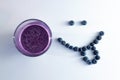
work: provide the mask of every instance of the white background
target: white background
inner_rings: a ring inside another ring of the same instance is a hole
[[[119,0],[0,0],[0,80],[120,80],[120,61],[120,48],[119,44],[120,38],[119,39],[120,30],[119,32],[120,22],[120,4]],[[47,23],[52,31],[53,36],[52,39],[53,39],[52,44],[48,51],[44,54],[38,57],[28,57],[21,54],[15,47],[13,41],[13,34],[17,26],[23,21],[30,18],[34,18],[39,19]],[[101,60],[95,65],[88,66],[81,60],[81,56],[77,52],[71,51],[65,48],[59,44],[56,40],[56,38],[61,37],[62,37],[68,42],[73,45],[80,46],[86,45],[88,43],[98,34],[96,33],[102,30],[105,32],[105,35],[98,45],[96,46],[99,51],[101,56]],[[73,26],[69,26],[65,23],[71,19],[75,21],[75,25]],[[88,24],[85,26],[80,26],[78,22],[82,20],[87,20]]]

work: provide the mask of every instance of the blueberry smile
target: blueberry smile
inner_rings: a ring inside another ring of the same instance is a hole
[[[65,41],[60,37],[57,39],[57,41],[67,48],[74,51],[79,52],[82,57],[83,55],[82,60],[89,65],[94,64],[96,64],[99,59],[100,59],[99,52],[96,48],[95,45],[99,43],[99,41],[103,38],[101,37],[105,34],[104,33],[103,31],[100,31],[94,40],[87,45],[82,47],[73,46],[71,45]],[[93,54],[94,58],[90,60],[86,55],[86,52],[87,50],[91,50]]]

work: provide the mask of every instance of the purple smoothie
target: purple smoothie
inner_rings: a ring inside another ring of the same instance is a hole
[[[27,20],[21,23],[17,28],[14,34],[14,41],[17,48],[17,49],[25,55],[30,56],[38,56],[46,52],[50,46],[52,40],[51,39],[52,36],[51,31],[47,24],[40,20],[34,19],[31,19]]]

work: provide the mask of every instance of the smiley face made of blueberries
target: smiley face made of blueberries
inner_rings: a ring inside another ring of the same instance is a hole
[[[80,47],[75,46],[71,45],[60,37],[56,40],[59,42],[59,43],[67,48],[76,52],[79,52],[82,57],[83,55],[82,60],[89,65],[94,64],[96,64],[98,60],[100,60],[99,52],[96,48],[95,45],[99,43],[99,41],[103,38],[101,37],[105,34],[103,33],[105,32],[102,31],[98,32],[98,33],[94,40],[87,45]],[[93,54],[94,58],[90,60],[86,55],[86,51],[89,50],[91,50]],[[74,24],[74,22],[75,21],[71,20],[67,23],[71,26],[75,25]],[[85,21],[84,19],[82,22],[81,20],[81,25],[86,25],[87,23],[86,19]]]

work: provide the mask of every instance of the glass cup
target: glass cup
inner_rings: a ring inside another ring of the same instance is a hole
[[[29,19],[24,21],[20,24],[19,24],[14,33],[14,38],[13,38],[16,48],[23,54],[27,56],[33,57],[38,56],[46,52],[50,46],[52,41],[52,34],[50,29],[48,25],[44,22],[40,20],[36,19]]]

